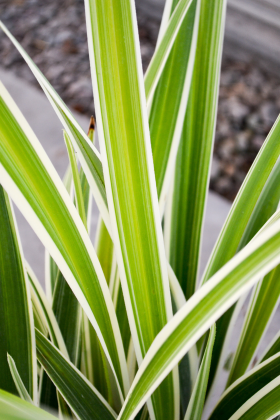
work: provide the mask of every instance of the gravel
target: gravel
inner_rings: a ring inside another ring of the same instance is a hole
[[[0,17],[33,59],[68,105],[77,111],[89,115],[93,113],[93,103],[88,54],[83,0],[61,0],[61,2],[36,0],[0,0]],[[259,68],[257,63],[232,61],[228,59],[223,61],[220,88],[217,127],[211,173],[210,187],[228,199],[233,200],[257,153],[280,111],[280,77],[269,75]],[[31,73],[7,38],[0,32],[0,64],[29,82],[37,84]],[[138,12],[138,20],[143,68],[146,69],[153,52],[159,28],[157,22]]]

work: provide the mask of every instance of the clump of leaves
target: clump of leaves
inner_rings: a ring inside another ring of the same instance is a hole
[[[200,419],[205,405],[209,400],[227,357],[226,346],[233,322],[246,292],[254,288],[236,350],[228,364],[229,374],[226,388],[209,419],[270,419],[280,413],[280,340],[278,335],[252,369],[255,353],[278,302],[280,252],[279,189],[280,119],[276,121],[237,196],[215,246],[202,279],[198,281],[199,256],[215,126],[226,0],[167,0],[155,54],[143,78],[134,2],[130,0],[85,0],[88,40],[97,123],[101,155],[94,145],[94,119],[87,135],[41,72],[2,23],[1,27],[27,62],[61,121],[70,164],[62,182],[35,135],[2,84],[0,90],[0,328],[1,339],[0,414],[3,419],[53,419],[58,413],[60,418],[95,419]],[[10,197],[19,208],[46,248],[46,295],[24,258]],[[101,216],[94,247],[88,233],[92,198],[96,202]]]

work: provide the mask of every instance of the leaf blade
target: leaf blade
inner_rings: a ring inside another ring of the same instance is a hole
[[[69,136],[78,153],[81,164],[85,172],[101,214],[108,230],[110,233],[110,220],[109,216],[103,174],[102,165],[99,153],[77,122],[65,104],[39,69],[17,41],[2,22],[0,20],[0,27],[11,40],[30,68],[46,95],[54,109],[57,115]]]
[[[33,401],[28,392],[20,376],[15,363],[14,359],[8,354],[8,362],[11,373],[18,392],[21,398],[26,401],[32,404],[33,404]]]
[[[149,122],[154,166],[160,209],[162,214],[165,203],[167,193],[170,182],[170,174],[174,169],[177,151],[179,146],[188,99],[193,70],[197,38],[200,6],[200,1],[193,0],[191,4],[181,26],[159,81],[154,95],[149,117]],[[173,1],[173,9],[176,5],[176,1]]]
[[[276,308],[279,301],[280,290],[279,283],[280,267],[278,266],[261,281],[257,286],[253,293],[252,299],[249,305],[241,333],[240,338],[234,358],[231,370],[228,379],[227,386],[244,374],[252,361],[257,348],[260,341]]]
[[[137,357],[139,364],[156,335],[171,316],[172,312],[162,233],[161,229],[154,177],[143,81],[140,60],[140,52],[134,5],[130,0],[107,0],[100,2],[95,0],[85,2],[90,56],[96,113],[106,189],[113,236],[124,297]],[[174,418],[179,415],[179,401],[173,387],[174,379],[170,375],[154,398],[153,410],[158,410],[158,417]]]
[[[145,77],[145,89],[148,105],[154,90],[159,79],[173,45],[179,30],[181,26],[185,16],[191,4],[192,0],[180,0],[177,5],[170,18],[167,26],[162,36],[147,70]]]
[[[39,417],[42,420],[53,420],[58,419],[45,411],[7,392],[0,390],[0,410],[1,418],[5,420],[38,420]]]
[[[280,368],[280,353],[278,353],[245,374],[236,381],[224,392],[210,416],[208,420],[224,420],[229,418],[252,397],[265,386],[279,376]]]
[[[258,236],[258,241],[253,241],[241,251],[221,269],[202,287],[192,297],[185,305],[172,319],[156,338],[140,367],[126,399],[118,420],[131,420],[146,400],[171,369],[207,330],[234,302],[265,274],[278,264],[280,257],[277,253],[280,248],[280,222],[278,222]]]
[[[63,397],[79,419],[83,420],[95,418],[96,419],[112,420],[116,418],[116,415],[106,401],[82,374],[76,369],[74,365],[63,356],[40,332],[36,331],[37,357]]]
[[[97,333],[120,386],[120,392],[128,389],[128,376],[123,347],[114,308],[105,278],[94,250],[85,228],[58,175],[28,124],[7,92],[2,84],[0,98],[0,118],[1,122],[0,133],[1,140],[0,149],[0,175],[1,179],[24,215],[54,258],[61,271],[86,312]]]
[[[16,393],[15,385],[10,372],[7,357],[7,352],[14,358],[24,385],[35,403],[37,403],[37,366],[34,362],[35,353],[34,326],[30,294],[26,275],[23,264],[23,255],[15,221],[9,197],[0,184],[0,280],[0,321],[1,325],[0,334],[1,339],[0,354],[1,369],[0,382],[0,387],[7,391]]]
[[[208,191],[209,175],[215,130],[219,85],[219,78],[225,22],[226,1],[213,1],[201,0],[198,34],[196,53],[188,104],[185,114],[175,168],[174,181],[170,195],[170,205],[166,214],[167,226],[165,233],[165,241],[170,263],[182,287],[187,299],[191,297],[196,289],[201,241],[201,234],[205,210],[205,204]]]
[[[216,330],[215,324],[211,328],[207,344],[200,367],[197,378],[185,416],[183,420],[191,420],[193,419],[200,420],[202,415],[207,386],[210,368],[213,347],[215,338]]]

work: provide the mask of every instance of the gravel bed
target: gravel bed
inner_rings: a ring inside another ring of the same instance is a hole
[[[93,113],[93,103],[87,43],[83,0],[62,0],[58,2],[37,0],[0,0],[0,18],[20,42],[68,105],[77,111],[89,115]],[[227,59],[223,61],[221,78],[216,136],[210,186],[214,190],[232,201],[280,110],[280,78],[266,74],[256,63],[231,61]],[[33,76],[5,35],[0,32],[0,65],[12,71],[29,82],[36,84]],[[145,71],[153,52],[158,32],[158,22],[150,19],[138,12],[138,20],[143,66]]]

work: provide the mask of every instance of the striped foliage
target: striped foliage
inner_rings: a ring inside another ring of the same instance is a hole
[[[202,420],[272,419],[280,415],[280,331],[259,358],[257,351],[278,306],[280,291],[280,211],[278,207],[280,196],[280,116],[272,127],[235,200],[215,245],[202,278],[198,279],[199,260],[215,128],[226,6],[226,0],[166,0],[165,7],[155,52],[145,75],[142,68],[134,0],[84,0],[97,129],[100,151],[95,146],[95,119],[91,117],[88,135],[84,132],[65,103],[4,24],[0,22],[0,26],[27,63],[61,122],[69,164],[62,181],[34,133],[4,86],[0,84],[0,418],[4,420],[51,420],[55,418],[86,420]],[[45,247],[45,291],[24,257],[11,200],[16,204]],[[247,294],[253,289],[239,337],[235,337],[236,352],[228,359],[227,348],[233,325]],[[210,403],[227,357],[228,375],[226,387],[211,414],[203,408]],[[90,234],[93,199],[98,207],[99,219],[94,244]]]

